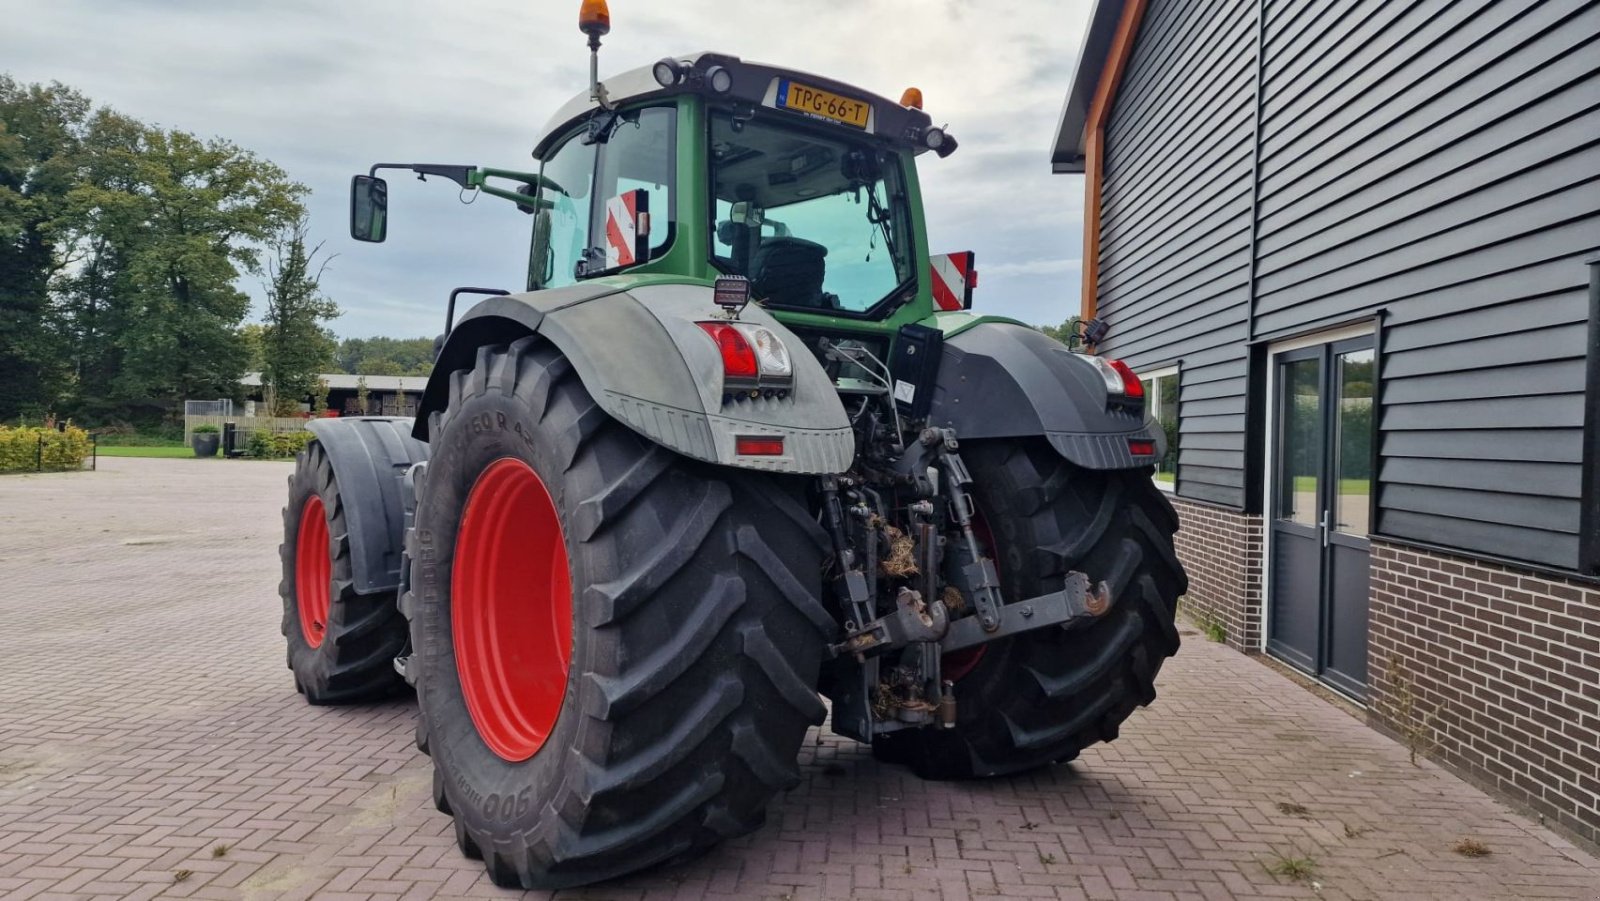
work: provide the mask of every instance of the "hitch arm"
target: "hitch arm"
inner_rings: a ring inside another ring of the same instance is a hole
[[[940,644],[944,653],[968,648],[1000,638],[1051,626],[1059,626],[1070,629],[1096,619],[1110,609],[1112,601],[1108,584],[1102,581],[1091,590],[1088,576],[1080,572],[1072,572],[1067,575],[1064,587],[1058,591],[1036,597],[1016,601],[999,607],[997,628],[985,630],[976,616],[969,616],[951,622]]]

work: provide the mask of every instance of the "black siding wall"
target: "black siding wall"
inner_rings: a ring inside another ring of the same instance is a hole
[[[1244,340],[1290,334],[1384,313],[1378,528],[1381,534],[1567,568],[1577,567],[1587,303],[1585,258],[1600,246],[1600,5],[1583,0],[1414,2],[1265,0],[1261,25],[1260,144],[1254,183],[1251,179],[1256,102],[1257,5],[1152,2],[1109,129],[1102,251],[1102,309],[1113,328],[1107,350],[1142,368],[1183,357],[1179,494],[1238,506],[1241,496],[1224,490],[1243,478]],[[1190,84],[1200,84],[1172,119],[1187,134],[1166,136],[1148,113],[1151,95],[1176,103]],[[1177,46],[1163,25],[1189,15],[1214,32],[1203,48]],[[1162,208],[1136,228],[1139,196],[1163,197]],[[1183,153],[1152,164],[1152,135]],[[1203,76],[1190,58],[1227,53]],[[1253,220],[1255,282],[1248,281]]]
[[[1306,3],[1270,0],[1266,16],[1258,225],[1257,334],[1269,334],[1386,309],[1380,414],[1379,533],[1564,567],[1577,565],[1587,301],[1585,258],[1600,241],[1600,6],[1586,0]]]
[[[1214,3],[1150,0],[1106,129],[1099,270],[1099,316],[1114,326],[1101,350],[1143,371],[1181,361],[1179,493],[1236,508],[1244,503],[1245,409],[1257,26],[1255,0],[1224,0]]]

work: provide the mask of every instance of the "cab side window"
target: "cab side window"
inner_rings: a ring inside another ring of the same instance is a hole
[[[606,200],[639,188],[649,193],[649,260],[664,254],[675,233],[674,185],[676,134],[676,109],[671,107],[653,107],[621,113],[593,139],[587,129],[575,133],[545,161],[530,258],[529,289],[550,288],[573,284],[580,279],[605,273]]]
[[[655,258],[665,251],[675,231],[673,187],[675,168],[675,129],[676,109],[667,107],[655,107],[624,113],[601,151],[599,187],[597,194],[605,200],[636,189],[643,189],[649,193],[648,208],[650,212],[649,258]],[[604,246],[605,213],[602,209],[597,216],[596,246]]]

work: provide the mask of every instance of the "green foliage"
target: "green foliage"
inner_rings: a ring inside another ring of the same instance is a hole
[[[1060,342],[1071,349],[1078,349],[1081,344],[1080,327],[1081,317],[1074,315],[1058,326],[1037,326],[1038,331]]]
[[[185,448],[183,425],[175,423],[167,425],[140,427],[122,421],[96,428],[97,443],[101,449],[111,446],[146,447],[164,446],[169,447]]]
[[[38,416],[50,407],[69,373],[63,362],[64,329],[50,315],[49,283],[63,265],[56,251],[62,242],[69,205],[68,197],[77,171],[80,142],[90,108],[87,98],[61,85],[24,85],[0,74],[0,387],[0,421],[22,414]]]
[[[263,382],[273,387],[278,407],[272,415],[287,415],[284,405],[297,406],[300,398],[315,394],[325,410],[326,388],[317,378],[332,365],[337,342],[322,323],[339,316],[339,308],[321,293],[319,284],[327,259],[319,266],[315,261],[322,245],[306,249],[306,223],[303,218],[284,231],[276,241],[274,259],[268,262],[267,309],[261,344]]]
[[[303,430],[294,432],[274,432],[264,429],[257,429],[252,432],[247,442],[246,449],[249,456],[259,458],[290,458],[303,450],[314,437],[311,432]]]
[[[345,339],[339,344],[335,359],[339,371],[357,375],[424,376],[431,371],[433,356],[433,338],[401,339],[382,337],[364,339]]]
[[[0,472],[31,472],[39,470],[80,470],[92,449],[88,433],[84,429],[69,425],[63,430],[50,427],[26,426],[12,427],[0,426]]]
[[[0,419],[48,409],[66,409],[82,417],[158,420],[184,397],[232,396],[250,359],[250,346],[239,330],[250,301],[234,284],[241,274],[260,272],[260,247],[302,216],[305,190],[274,165],[229,142],[156,127],[93,105],[86,97],[62,85],[24,85],[0,75],[0,386]]]
[[[197,426],[192,430],[192,434],[216,434],[221,431],[217,426],[209,424],[202,424]]]

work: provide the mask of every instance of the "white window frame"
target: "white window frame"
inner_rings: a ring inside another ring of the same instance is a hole
[[[1152,421],[1156,421],[1156,416],[1159,409],[1157,394],[1159,379],[1170,376],[1179,379],[1179,390],[1181,399],[1181,383],[1180,366],[1172,365],[1134,373],[1141,382],[1149,381],[1152,386],[1145,399],[1146,409]],[[1165,482],[1155,475],[1151,476],[1153,483],[1161,490],[1170,494],[1175,493],[1177,475],[1175,466],[1171,482]],[[1175,405],[1175,414],[1178,415],[1180,429],[1178,433],[1181,438],[1181,401]]]

